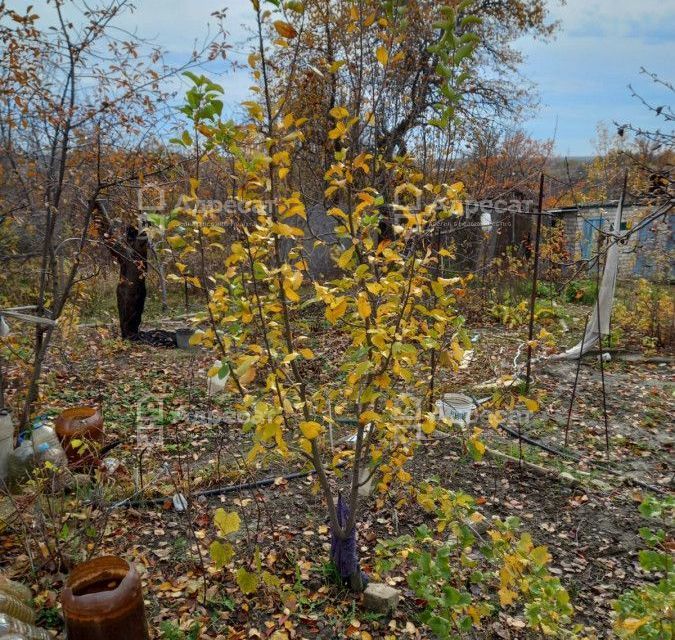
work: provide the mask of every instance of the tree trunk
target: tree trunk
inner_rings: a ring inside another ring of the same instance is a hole
[[[117,243],[114,252],[120,267],[119,282],[117,286],[117,304],[122,338],[127,339],[137,338],[143,314],[146,296],[146,277],[148,262],[148,239],[144,232],[139,232],[136,227],[128,226],[126,232],[126,238],[124,243]]]

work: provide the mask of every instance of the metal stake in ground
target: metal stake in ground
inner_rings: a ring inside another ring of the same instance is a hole
[[[535,243],[533,273],[531,297],[530,300],[530,313],[528,335],[527,370],[526,371],[526,392],[529,392],[531,380],[531,367],[532,345],[534,326],[534,317],[537,292],[540,240],[543,203],[544,174],[542,171],[540,178],[538,208],[535,237]]]
[[[601,228],[598,232],[598,237],[597,274],[596,278],[597,286],[596,308],[598,321],[598,343],[600,355],[600,366],[601,374],[602,394],[604,423],[605,433],[606,456],[609,460],[609,434],[608,419],[606,399],[606,390],[604,372],[604,356],[602,338],[602,325],[600,303],[600,284],[601,280],[600,273],[601,246],[602,234]]]
[[[574,401],[575,399],[583,354],[584,344],[589,318],[589,314],[586,318],[585,322],[577,365],[574,383],[573,385],[565,430],[564,446],[568,447],[568,435],[570,424]]]
[[[624,172],[624,176],[618,216],[618,228],[612,230],[618,239],[621,232],[623,208],[625,204],[627,190],[628,174],[628,169]],[[608,322],[608,327],[609,329],[607,346],[610,350],[612,346],[611,335],[611,313]]]

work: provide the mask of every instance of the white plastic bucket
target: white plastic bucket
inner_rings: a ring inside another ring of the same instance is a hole
[[[438,413],[440,418],[444,418],[466,425],[470,424],[472,411],[476,405],[472,398],[462,394],[444,394],[442,398],[437,402]]]

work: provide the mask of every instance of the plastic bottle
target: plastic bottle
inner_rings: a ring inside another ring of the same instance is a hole
[[[61,597],[68,640],[111,640],[115,638],[127,640],[149,640],[148,627],[145,615],[141,582],[140,578],[134,567],[119,557],[107,556],[94,559],[77,566],[70,573]]]
[[[14,432],[11,413],[8,409],[0,409],[0,481],[6,481],[8,470],[8,464],[9,458],[13,449],[13,432]]]
[[[37,449],[41,445],[46,443],[50,446],[60,445],[60,442],[54,430],[49,426],[45,425],[40,422],[35,422],[31,437],[31,441],[33,442],[33,446]]]
[[[30,640],[50,640],[50,636],[46,631],[25,623],[5,614],[0,614],[0,637],[15,634]]]
[[[58,441],[54,443],[44,442],[33,448],[36,450],[36,462],[43,465],[46,461],[50,463],[55,467],[60,468],[67,468],[68,460],[65,451]]]
[[[32,593],[30,589],[21,583],[11,580],[4,576],[0,575],[0,591],[8,594],[25,604],[30,606],[32,599]]]
[[[34,611],[28,606],[12,596],[4,592],[0,592],[0,613],[5,614],[23,622],[29,624],[34,624],[36,617]]]
[[[10,489],[14,489],[28,480],[35,463],[35,452],[32,444],[30,440],[24,440],[20,446],[13,450],[8,459],[8,464],[7,483]]]

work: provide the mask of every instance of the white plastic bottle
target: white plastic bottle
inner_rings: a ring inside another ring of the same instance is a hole
[[[36,460],[39,464],[48,461],[58,467],[63,468],[67,466],[67,456],[53,428],[49,426],[39,423],[32,431],[31,439],[36,456]]]
[[[34,466],[35,456],[33,445],[30,440],[24,440],[21,445],[12,451],[8,460],[8,466],[7,483],[10,489],[15,489],[19,487],[27,481]]]
[[[42,423],[37,423],[34,427],[31,436],[31,440],[35,449],[38,450],[42,444],[48,443],[49,447],[60,445],[60,442],[53,428],[47,425],[43,425]]]
[[[0,409],[0,481],[6,481],[8,470],[8,463],[10,455],[13,450],[13,426],[11,412],[7,409]]]

